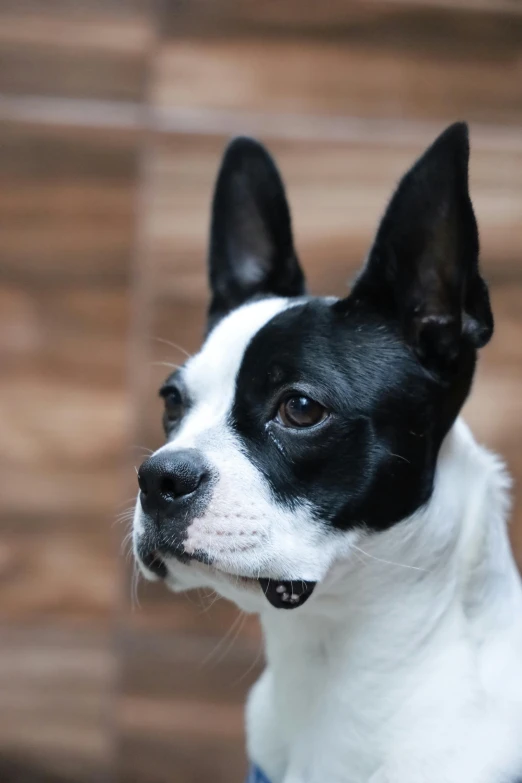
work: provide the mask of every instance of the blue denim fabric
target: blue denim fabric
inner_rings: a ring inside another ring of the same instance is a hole
[[[270,783],[269,779],[265,775],[257,766],[253,765],[251,766],[246,782],[247,783]]]

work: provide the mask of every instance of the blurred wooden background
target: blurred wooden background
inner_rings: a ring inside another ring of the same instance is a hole
[[[247,133],[261,137],[276,155],[289,189],[298,247],[314,292],[342,293],[367,249],[380,214],[399,175],[448,122],[467,118],[472,128],[472,191],[481,229],[483,265],[490,282],[497,323],[495,341],[484,351],[467,417],[481,439],[504,454],[516,479],[522,476],[522,5],[516,0],[396,0],[356,2],[297,0],[174,0],[162,3],[151,0],[0,0],[0,782],[5,783],[233,783],[245,774],[241,713],[245,693],[260,666],[256,623],[209,596],[173,597],[157,586],[139,586],[140,607],[131,605],[130,568],[120,551],[126,524],[112,524],[135,491],[134,467],[161,439],[157,388],[167,369],[160,362],[179,362],[183,352],[156,339],[171,341],[191,352],[199,345],[206,302],[205,259],[211,190],[222,148],[232,134]],[[522,502],[516,502],[512,532],[517,557],[522,564]]]

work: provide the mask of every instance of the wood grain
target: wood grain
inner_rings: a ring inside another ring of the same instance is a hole
[[[0,629],[0,686],[2,693],[0,708],[0,771],[3,781],[42,783],[46,781],[60,783],[104,781],[111,770],[111,740],[108,732],[111,689],[114,675],[114,659],[107,634],[37,627]]]
[[[50,3],[41,1],[37,2],[10,4],[4,2],[0,8],[0,92],[15,94],[36,94],[82,99],[140,100],[144,96],[148,70],[148,54],[154,35],[153,3],[124,3]]]
[[[522,456],[520,446],[522,438],[522,313],[520,305],[522,301],[522,280],[515,284],[494,285],[491,290],[493,311],[495,318],[495,333],[492,341],[481,353],[472,393],[464,410],[464,416],[471,426],[478,440],[499,453],[506,462],[514,480],[513,503],[510,531],[516,558],[522,570],[522,497],[520,491],[522,480]]]
[[[83,627],[109,627],[118,595],[117,572],[114,561],[118,554],[116,539],[105,532],[108,520],[84,520],[84,530],[73,524],[71,531],[22,532],[18,530],[8,533],[0,532],[0,583],[2,587],[2,603],[0,609],[0,623],[14,623],[21,624],[57,622]],[[92,527],[98,528],[92,533]]]
[[[121,498],[124,451],[129,421],[129,400],[125,386],[127,303],[125,290],[89,291],[80,286],[46,289],[18,285],[0,286],[2,341],[0,356],[6,372],[0,380],[0,410],[3,423],[0,450],[2,501],[0,517],[13,527],[13,519],[43,514],[61,517],[112,514]]]
[[[4,123],[0,126],[0,172],[4,184],[0,198],[0,358],[6,371],[0,380],[0,408],[4,425],[0,448],[2,494],[1,521],[15,529],[14,519],[30,523],[36,516],[61,518],[112,515],[121,496],[120,474],[129,420],[125,348],[129,316],[128,283],[133,235],[133,217],[137,153],[136,140],[120,133],[50,128]]]
[[[44,286],[53,283],[63,285],[66,280],[84,281],[87,285],[98,282],[125,283],[128,276],[133,234],[137,156],[137,143],[134,135],[119,131],[100,131],[48,126],[30,126],[2,121],[0,125],[0,174],[2,181],[0,197],[0,279],[31,280]]]
[[[522,16],[487,12],[471,13],[454,8],[439,8],[403,3],[376,3],[324,4],[319,14],[323,19],[310,30],[307,13],[295,12],[295,3],[245,4],[239,14],[226,3],[186,4],[185,24],[176,9],[172,11],[171,37],[164,43],[157,58],[154,98],[160,105],[202,107],[246,112],[391,118],[430,119],[442,122],[462,118],[478,122],[520,124],[522,113],[520,67]]]
[[[243,704],[248,689],[259,672],[259,662],[254,668],[255,651],[240,638],[216,650],[216,641],[150,631],[126,636],[123,684],[123,692],[119,706],[123,768],[122,781],[146,783],[181,783],[211,780],[221,783],[243,779],[246,769],[243,722]]]
[[[331,0],[327,3],[302,2],[302,0],[268,0],[262,3],[250,0],[238,4],[232,0],[188,0],[183,3],[166,5],[163,10],[162,25],[167,37],[184,37],[195,32],[220,35],[227,31],[256,33],[261,37],[269,35],[298,34],[316,38],[327,36],[343,36],[356,31],[382,43],[392,39],[416,48],[427,38],[438,39],[442,31],[447,32],[449,28],[465,28],[461,34],[476,46],[477,28],[488,26],[491,39],[495,41],[510,34],[514,28],[508,31],[509,23],[522,13],[516,0],[456,0],[354,0],[348,3],[343,0]]]
[[[4,122],[0,127],[0,174],[3,185],[0,196],[0,417],[3,423],[0,444],[0,576],[3,598],[0,617],[3,622],[29,623],[54,620],[63,623],[108,625],[117,596],[118,572],[116,564],[119,542],[112,524],[123,496],[131,402],[126,387],[127,360],[126,345],[129,316],[128,283],[132,242],[134,189],[137,153],[136,140],[127,135],[53,127],[47,128]]]

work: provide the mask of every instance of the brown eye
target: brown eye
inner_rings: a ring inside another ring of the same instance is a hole
[[[286,427],[299,428],[311,427],[319,423],[327,417],[327,410],[319,403],[305,396],[296,395],[286,399],[280,406],[277,415],[280,422]]]
[[[167,423],[172,424],[178,421],[182,417],[184,408],[182,397],[180,391],[175,388],[170,388],[170,389],[163,391],[162,394],[164,400],[165,410],[164,418]]]

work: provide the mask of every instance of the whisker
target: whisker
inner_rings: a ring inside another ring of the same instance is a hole
[[[136,502],[136,496],[134,496],[127,501],[128,505],[127,508],[123,509],[115,515],[116,517],[117,518],[125,514],[134,510]]]
[[[115,516],[111,523],[111,528],[121,524],[132,523],[134,517],[135,511],[135,501],[131,506],[115,515]]]
[[[232,682],[232,687],[239,685],[252,671],[258,664],[263,653],[263,645],[261,644],[258,649],[257,653],[254,659],[248,667],[237,679]]]
[[[201,609],[201,603],[200,601],[199,605],[194,601],[190,594],[190,592],[184,591],[181,595],[183,596],[186,601],[192,605],[200,609]],[[197,589],[198,596],[201,600],[200,588]]]
[[[213,666],[218,666],[225,657],[229,655],[234,645],[239,637],[247,619],[246,613],[242,612],[241,620],[238,626],[235,634],[226,649],[222,651],[218,658],[214,662]]]
[[[123,511],[118,513],[115,517],[116,520],[121,519],[134,514],[134,504],[131,506]]]
[[[351,547],[364,555],[369,558],[378,562],[407,569],[419,571],[423,572],[427,572],[429,570],[424,568],[396,562],[380,558],[376,556],[370,554],[353,544],[352,543]]]
[[[145,446],[137,444],[132,444],[131,448],[144,451],[144,452],[152,455],[154,452],[153,450]]]
[[[152,337],[153,340],[171,347],[178,350],[182,353],[189,359],[193,356],[183,348],[177,344],[160,337]]]
[[[139,582],[141,574],[138,566],[135,562],[134,565],[131,583],[131,606],[133,610],[137,607],[137,608],[141,608],[139,597]]]
[[[218,665],[225,655],[229,653],[234,643],[237,639],[244,623],[246,619],[246,615],[244,612],[240,612],[226,633],[218,642],[208,655],[203,660],[200,664],[201,668],[206,667],[219,651],[222,650],[225,644],[235,632],[230,644],[223,651],[216,661],[214,660],[214,666]]]
[[[407,464],[411,464],[410,460],[401,455],[388,451],[388,454],[407,463]]]
[[[123,500],[116,505],[116,508],[119,508],[125,504],[131,503],[136,501],[136,494],[134,494],[134,495],[124,500]]]
[[[148,364],[151,366],[163,366],[169,368],[169,369],[178,370],[182,368],[182,365],[180,365],[164,361],[152,361]]]
[[[112,522],[112,527],[122,524],[128,523],[132,522],[134,515],[134,510],[132,509],[128,511],[118,515]]]
[[[123,537],[120,547],[121,554],[127,557],[129,556],[131,547],[130,546],[132,543],[133,533],[132,529]]]
[[[221,597],[218,592],[214,590],[210,594],[201,596],[201,593],[198,594],[202,597],[204,601],[209,603],[201,609],[200,615],[208,613],[213,606],[221,599]]]
[[[352,547],[354,550],[354,552],[353,553],[359,562],[360,563],[364,566],[368,565],[367,564],[365,560],[361,557],[355,549],[358,549],[352,545]]]

